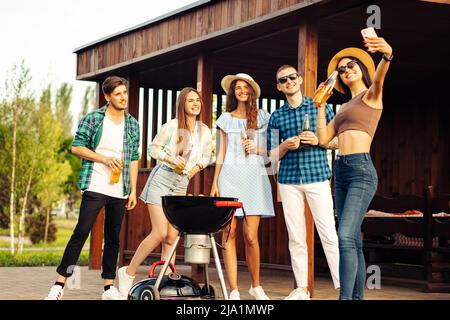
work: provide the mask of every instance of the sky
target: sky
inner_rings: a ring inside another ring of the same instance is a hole
[[[41,0],[4,0],[0,8],[0,82],[2,86],[9,72],[14,65],[19,65],[23,59],[26,66],[30,69],[32,78],[31,89],[38,93],[50,83],[55,90],[62,82],[67,82],[73,85],[73,95],[71,109],[74,121],[77,121],[81,106],[82,97],[87,86],[95,84],[90,82],[76,80],[76,55],[72,52],[77,48],[96,40],[124,30],[185,6],[196,1],[190,0],[167,0],[163,1],[147,0],[129,0],[125,1],[111,0],[79,0],[75,1]]]

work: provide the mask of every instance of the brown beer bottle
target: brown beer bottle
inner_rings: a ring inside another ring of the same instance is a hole
[[[310,127],[310,122],[309,115],[307,112],[304,117],[301,129],[299,135],[303,132],[306,131],[312,131]],[[302,148],[307,146],[309,145],[302,144],[301,140],[299,148]]]
[[[315,96],[314,94],[313,103],[317,106],[322,106],[328,99],[331,95],[332,91],[337,80],[338,73],[337,71],[333,71],[333,72],[324,83],[322,87],[321,87],[317,90]]]

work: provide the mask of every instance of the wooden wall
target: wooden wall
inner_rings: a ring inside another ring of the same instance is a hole
[[[315,1],[294,0],[224,0],[214,2],[166,19],[138,30],[112,38],[102,43],[80,50],[77,54],[77,76],[81,77],[112,66],[138,59],[146,55],[167,49],[180,44],[210,35],[252,20],[266,16],[293,6],[306,6]]]
[[[437,193],[450,193],[450,174],[449,170],[450,154],[450,131],[448,123],[450,116],[450,110],[445,102],[447,98],[443,96],[427,96],[423,94],[411,94],[415,92],[420,92],[420,87],[414,88],[409,87],[404,89],[396,88],[386,88],[386,94],[384,100],[384,109],[372,147],[372,155],[379,179],[378,195],[411,194],[422,195],[424,187],[432,185]]]

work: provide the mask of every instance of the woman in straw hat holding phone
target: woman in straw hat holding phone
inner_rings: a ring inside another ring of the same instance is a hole
[[[259,273],[260,269],[260,256],[258,238],[258,228],[261,217],[273,217],[274,213],[270,183],[264,164],[264,157],[266,153],[266,132],[270,116],[266,111],[257,109],[256,100],[260,95],[260,88],[250,75],[243,73],[225,76],[221,82],[222,87],[227,94],[226,105],[227,112],[223,113],[216,122],[218,129],[218,152],[211,196],[237,197],[243,202],[246,214],[243,225],[246,258],[252,282],[249,293],[258,300],[265,300],[269,299],[260,285]],[[237,220],[233,219],[230,225],[224,230],[223,234],[225,267],[231,290],[230,300],[240,300],[237,282],[237,275],[236,232]],[[240,209],[236,211],[235,217],[243,217],[243,211]]]
[[[369,53],[380,52],[384,55],[375,71],[375,65],[370,55],[363,50],[356,48],[347,48],[340,51],[331,59],[328,68],[329,76],[334,70],[338,71],[338,78],[335,89],[352,97],[350,101],[342,105],[335,117],[327,126],[325,118],[325,110],[324,105],[318,105],[318,137],[321,144],[326,144],[337,135],[339,140],[339,152],[335,164],[335,190],[336,208],[339,224],[338,231],[340,258],[340,299],[350,299],[359,300],[364,298],[364,291],[366,275],[366,270],[362,246],[361,225],[368,207],[377,189],[377,174],[370,156],[370,147],[383,109],[382,98],[383,83],[393,56],[391,47],[383,38],[373,37],[364,37],[364,43]]]

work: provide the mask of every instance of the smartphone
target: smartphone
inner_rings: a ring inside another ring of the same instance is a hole
[[[378,37],[376,33],[374,28],[373,27],[369,27],[361,30],[361,35],[362,33],[363,38],[368,37]]]

